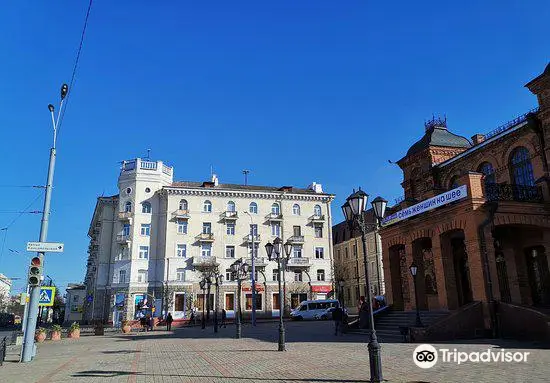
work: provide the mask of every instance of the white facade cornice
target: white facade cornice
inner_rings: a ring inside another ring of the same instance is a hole
[[[334,198],[334,196],[325,194],[320,195],[287,193],[283,192],[279,193],[271,193],[256,191],[225,190],[205,189],[195,189],[168,187],[164,187],[159,193],[162,195],[183,195],[198,196],[223,197],[257,199],[288,200],[311,201],[319,201],[325,203],[331,202]]]

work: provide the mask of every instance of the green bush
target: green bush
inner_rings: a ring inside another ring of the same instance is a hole
[[[77,322],[73,322],[70,328],[70,331],[79,330],[80,330],[80,326]]]
[[[62,331],[62,327],[58,324],[54,324],[51,328],[51,331],[54,332],[60,332]]]

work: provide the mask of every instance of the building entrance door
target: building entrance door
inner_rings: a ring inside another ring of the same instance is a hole
[[[536,306],[550,306],[550,274],[548,266],[548,262],[544,251],[544,247],[535,247],[533,248],[526,249],[525,253],[528,277],[531,290],[533,305]]]
[[[459,306],[462,306],[468,303],[472,302],[472,294],[470,282],[468,258],[465,245],[463,238],[453,238],[451,242],[455,275],[457,293]]]

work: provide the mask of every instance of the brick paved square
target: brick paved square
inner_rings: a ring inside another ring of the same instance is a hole
[[[259,323],[255,328],[244,324],[242,340],[233,339],[236,328],[228,326],[215,335],[211,327],[203,330],[198,327],[178,329],[172,333],[161,331],[128,335],[120,334],[99,337],[87,336],[77,340],[65,339],[57,343],[49,342],[39,345],[38,357],[29,364],[14,363],[17,350],[12,349],[4,366],[0,368],[0,382],[163,382],[248,382],[270,383],[291,382],[369,382],[368,354],[364,335],[352,335],[334,336],[330,322],[311,322],[287,323],[287,352],[277,352],[277,323]],[[547,382],[550,371],[550,351],[534,344],[498,341],[487,342],[439,344],[433,346],[467,352],[484,351],[491,347],[501,347],[507,350],[531,352],[527,363],[438,363],[433,368],[425,370],[414,365],[412,357],[416,344],[382,343],[382,356],[384,378],[389,382]]]

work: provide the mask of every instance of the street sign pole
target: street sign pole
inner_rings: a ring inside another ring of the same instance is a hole
[[[30,300],[28,304],[28,312],[25,329],[22,351],[22,362],[31,362],[34,352],[34,336],[36,328],[38,314],[40,293],[40,286],[30,286]],[[39,242],[45,242],[47,238],[50,210],[51,194],[55,167],[56,151],[54,141],[54,147],[52,147],[50,151],[49,164],[44,204],[41,223],[40,235]],[[38,252],[38,255],[44,265],[44,252]]]

